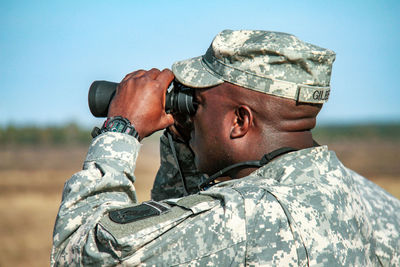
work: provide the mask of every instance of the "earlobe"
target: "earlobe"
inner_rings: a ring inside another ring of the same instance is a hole
[[[235,119],[231,130],[230,137],[231,139],[244,137],[248,132],[253,122],[253,115],[251,110],[248,106],[242,105],[238,107],[237,107],[235,111]]]

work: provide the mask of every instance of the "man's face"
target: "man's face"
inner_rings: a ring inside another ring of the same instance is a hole
[[[231,164],[231,157],[229,151],[229,126],[230,124],[227,106],[227,97],[223,85],[221,85],[208,89],[204,89],[196,90],[195,94],[195,98],[198,103],[198,107],[196,113],[191,117],[192,125],[189,144],[195,155],[195,163],[199,171],[211,175],[225,167]]]

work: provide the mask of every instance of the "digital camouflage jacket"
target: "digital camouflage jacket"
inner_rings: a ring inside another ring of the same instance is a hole
[[[118,133],[105,133],[94,139],[88,153],[83,169],[66,182],[61,203],[54,230],[51,264],[55,266],[73,266],[78,265],[101,266],[119,265],[126,266],[304,266],[400,266],[400,202],[382,189],[342,165],[335,155],[324,146],[297,151],[283,155],[244,178],[220,183],[207,190],[185,197],[137,203],[134,185],[134,168],[140,145],[134,137]],[[178,196],[183,192],[171,190],[177,181],[176,167],[168,154],[167,138],[162,137],[161,148],[162,163],[151,195],[155,195],[165,186],[168,192],[159,198]],[[189,172],[189,163],[183,170],[193,181],[199,174],[195,171]],[[179,144],[177,148],[181,159],[192,160]]]

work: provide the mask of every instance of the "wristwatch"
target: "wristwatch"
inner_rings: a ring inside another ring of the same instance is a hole
[[[95,126],[91,133],[92,137],[94,138],[101,134],[101,133],[110,132],[115,132],[124,133],[133,136],[140,141],[140,137],[133,124],[131,124],[129,120],[125,118],[120,116],[115,116],[117,117],[111,117],[107,118],[103,125],[101,129]]]

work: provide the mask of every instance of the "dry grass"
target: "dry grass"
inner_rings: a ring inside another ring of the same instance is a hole
[[[81,168],[87,149],[83,147],[56,148],[52,147],[8,148],[0,150],[0,209],[2,213],[0,223],[1,238],[0,251],[0,266],[49,266],[49,257],[51,246],[52,230],[60,201],[63,185],[66,179]],[[331,144],[331,148],[337,151],[338,155],[347,166],[370,178],[400,199],[400,143],[374,142],[343,143]],[[155,173],[159,165],[159,159],[158,144],[150,140],[143,145],[137,166],[136,173],[139,178],[136,185],[140,202],[149,199],[151,187]]]
[[[0,228],[1,241],[0,246],[0,266],[49,266],[49,260],[52,238],[52,231],[60,202],[64,182],[74,173],[80,170],[88,148],[76,147],[63,148],[45,147],[20,147],[18,148],[6,148],[0,152],[0,209],[1,213]],[[139,178],[135,185],[140,201],[149,200],[150,192],[154,177],[159,165],[159,151],[158,144],[153,142],[145,142],[139,159],[137,163],[136,173]]]

